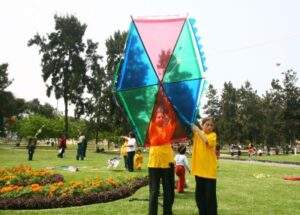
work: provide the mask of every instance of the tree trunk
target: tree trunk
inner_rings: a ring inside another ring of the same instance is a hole
[[[64,122],[64,134],[67,140],[68,138],[68,99],[65,95],[64,98],[65,111]]]
[[[98,131],[96,131],[95,140],[95,151],[98,152],[99,151],[98,140],[99,140],[98,137]]]

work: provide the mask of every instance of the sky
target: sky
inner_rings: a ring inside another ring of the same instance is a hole
[[[207,60],[206,64],[208,69],[205,75],[208,82],[221,93],[225,82],[231,82],[235,88],[241,87],[248,80],[257,94],[262,95],[271,88],[272,79],[283,79],[281,73],[289,69],[297,70],[299,79],[300,59],[300,27],[299,23],[300,17],[300,0],[294,0],[150,0],[112,0],[108,1],[90,0],[0,0],[0,26],[1,30],[0,45],[0,64],[5,63],[9,64],[8,70],[9,78],[14,80],[7,90],[13,92],[17,98],[23,98],[27,101],[38,98],[42,104],[47,102],[59,110],[63,111],[63,100],[56,100],[52,95],[49,99],[46,95],[46,87],[41,76],[41,57],[36,46],[28,47],[27,42],[37,33],[45,35],[54,31],[54,15],[75,15],[81,23],[88,24],[84,40],[91,39],[99,44],[99,54],[105,55],[105,42],[116,30],[127,31],[131,20],[130,16],[145,16],[186,15],[197,20],[196,25]],[[280,62],[280,66],[275,65]]]

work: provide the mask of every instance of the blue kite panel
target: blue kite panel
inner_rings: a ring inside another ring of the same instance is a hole
[[[195,80],[185,81],[173,83],[168,83],[163,85],[166,94],[173,106],[175,110],[181,119],[184,123],[189,124],[193,122],[194,120],[197,103],[199,96],[199,89],[201,85],[202,79],[199,79]]]
[[[133,23],[131,23],[125,52],[125,56],[121,70],[119,79],[117,87],[117,90],[122,90],[135,88],[154,85],[158,83],[158,79],[156,74],[146,52],[144,48],[143,44],[135,27]]]

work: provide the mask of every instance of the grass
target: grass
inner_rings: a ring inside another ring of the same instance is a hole
[[[270,164],[225,160],[220,160],[219,164],[217,185],[218,205],[219,215],[289,215],[300,214],[299,201],[300,203],[300,181],[286,181],[281,178],[286,175],[291,176],[300,176],[300,166],[295,166]],[[49,147],[51,149],[39,148],[37,149],[32,162],[27,161],[27,151],[24,149],[17,149],[1,148],[0,144],[0,167],[13,167],[21,164],[25,165],[29,165],[37,169],[45,168],[47,166],[56,166],[55,171],[64,175],[66,180],[72,180],[79,181],[85,178],[90,178],[94,176],[108,177],[112,177],[119,174],[126,175],[132,174],[137,175],[147,175],[147,153],[144,154],[144,163],[141,171],[135,171],[133,174],[123,170],[123,163],[120,164],[116,170],[110,170],[106,168],[107,159],[120,155],[105,153],[106,154],[93,153],[93,146],[91,146],[84,161],[79,161],[75,160],[75,155],[76,151],[74,147],[68,147],[65,158],[59,160],[56,156],[57,150]],[[148,196],[148,185],[137,191],[133,196],[113,202],[89,205],[80,207],[62,208],[47,210],[0,210],[0,214],[31,214],[35,215],[40,214],[101,214],[105,215],[114,214],[137,214],[148,214]],[[195,185],[193,176],[187,174],[187,181],[189,186],[184,194],[176,194],[173,209],[175,215],[193,215],[198,214],[194,198]],[[78,166],[80,170],[72,173],[61,169],[62,165],[71,165]],[[271,177],[257,178],[253,175],[257,173],[262,173]],[[300,156],[294,156],[297,161],[300,161]],[[159,214],[162,214],[162,207],[159,206]],[[158,202],[162,203],[162,197],[160,197]]]

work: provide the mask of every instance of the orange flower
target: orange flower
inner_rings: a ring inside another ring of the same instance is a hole
[[[14,185],[10,185],[8,186],[2,187],[0,191],[0,193],[4,193],[11,192],[15,190],[20,190],[24,188],[22,186]]]
[[[77,188],[82,187],[82,183],[72,182],[70,183],[73,185],[71,185],[73,189]]]
[[[43,188],[41,186],[39,187],[32,188],[33,193],[34,192],[38,192]]]
[[[31,185],[30,186],[32,191],[35,192],[39,192],[42,188],[43,187],[38,184],[33,184]]]
[[[38,184],[31,184],[30,187],[33,188],[41,186]]]
[[[113,181],[113,179],[111,178],[109,178],[108,181],[112,186],[116,187],[118,184],[117,182]]]
[[[56,186],[61,187],[65,184],[64,183],[60,181],[61,182],[57,182],[56,185]]]

